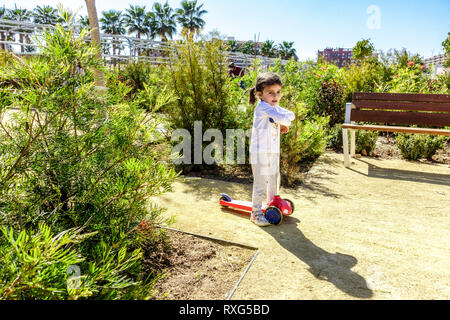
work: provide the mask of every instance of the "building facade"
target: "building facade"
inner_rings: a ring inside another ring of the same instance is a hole
[[[446,58],[444,54],[439,55],[435,56],[434,56],[430,58],[424,59],[424,64],[428,67],[432,65],[443,65],[445,61],[445,57]]]
[[[352,49],[344,48],[327,48],[322,51],[318,50],[318,58],[322,57],[329,63],[334,63],[340,68],[350,65],[352,61],[353,55]]]

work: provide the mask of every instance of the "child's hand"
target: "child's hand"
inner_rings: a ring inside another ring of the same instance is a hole
[[[280,131],[282,134],[285,134],[289,132],[289,127],[282,125],[281,124]]]

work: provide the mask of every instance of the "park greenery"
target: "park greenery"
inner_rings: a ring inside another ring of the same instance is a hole
[[[98,56],[98,48],[86,41],[90,32],[86,27],[79,33],[73,32],[71,16],[58,14],[46,6],[39,9],[43,16],[34,21],[57,24],[54,29],[45,31],[39,38],[40,56],[25,57],[3,52],[0,61],[0,120],[8,111],[12,121],[0,121],[0,299],[147,299],[152,297],[154,283],[164,276],[145,271],[143,253],[144,247],[165,239],[164,232],[155,226],[171,224],[160,207],[151,202],[151,198],[170,191],[179,174],[214,166],[218,164],[175,167],[171,161],[171,133],[178,128],[194,133],[194,121],[202,121],[202,130],[219,129],[225,137],[227,129],[251,129],[254,109],[248,102],[249,90],[264,67],[258,59],[241,77],[229,76],[227,53],[237,44],[216,38],[195,38],[203,26],[201,16],[206,12],[195,2],[183,1],[180,9],[174,10],[166,5],[155,4],[152,12],[146,13],[143,7],[131,6],[124,17],[113,11],[103,14],[103,29],[112,32],[129,32],[170,41],[177,21],[184,27],[184,40],[172,41],[175,50],[168,54],[168,64],[154,65],[139,61],[111,70]],[[420,56],[401,50],[377,54],[370,40],[363,39],[354,46],[354,63],[342,69],[324,60],[295,61],[291,42],[277,48],[280,58],[292,58],[287,62],[280,59],[269,69],[280,74],[283,81],[283,97],[280,104],[297,114],[289,132],[282,137],[283,182],[287,185],[296,183],[294,174],[302,164],[314,161],[328,148],[341,148],[345,104],[351,101],[353,92],[450,93],[450,74],[433,75],[433,68],[424,67]],[[399,134],[396,138],[403,156],[408,159],[429,158],[445,143],[444,138]],[[357,136],[357,152],[371,154],[379,132],[359,132]],[[107,89],[103,90],[94,86],[94,69],[105,73]],[[270,56],[276,50],[273,41],[261,46],[261,53]],[[67,271],[78,269],[81,277],[75,278]],[[448,47],[448,38],[442,45]]]
[[[149,11],[146,6],[132,5],[123,11],[111,9],[106,11],[102,11],[99,19],[101,31],[106,34],[117,35],[130,35],[140,39],[144,37],[148,39],[165,41],[172,40],[177,33],[179,26],[181,35],[187,34],[198,35],[205,25],[204,15],[209,12],[203,8],[203,4],[198,4],[196,0],[182,0],[179,8],[173,8],[167,3],[155,2]],[[21,8],[16,5],[14,9],[0,8],[0,19],[3,19],[52,25],[63,23],[69,17],[64,17],[63,11],[82,28],[90,28],[88,16],[81,15],[77,17],[75,13],[63,10],[47,5],[38,5],[32,10]],[[260,55],[273,58],[289,59],[296,56],[295,42],[285,41],[276,45],[273,40],[268,40],[261,44],[254,41],[239,42],[235,40],[228,40],[230,52],[239,52],[251,55]],[[20,36],[19,43],[30,43],[29,36]],[[26,51],[34,51],[32,46],[23,46],[21,50]],[[120,48],[104,48],[104,50],[112,50],[114,55]],[[8,35],[1,34],[2,41]]]

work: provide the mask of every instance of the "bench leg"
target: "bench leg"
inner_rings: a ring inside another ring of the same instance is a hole
[[[355,157],[356,141],[355,134],[355,130],[350,130],[350,155],[353,159]]]
[[[344,160],[344,166],[347,168],[351,167],[350,166],[349,147],[348,134],[348,129],[342,129],[343,146]]]

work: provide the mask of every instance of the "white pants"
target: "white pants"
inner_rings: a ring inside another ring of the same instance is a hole
[[[278,191],[279,158],[280,154],[278,153],[255,153],[250,155],[250,160],[252,165],[253,179],[252,212],[261,211],[264,193],[266,192],[267,203],[271,202]]]

